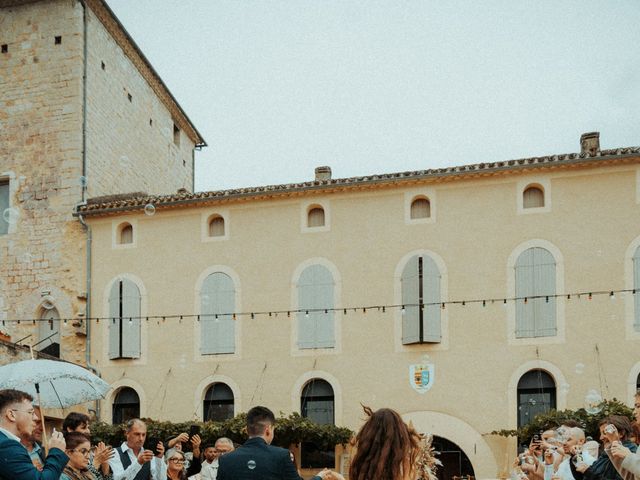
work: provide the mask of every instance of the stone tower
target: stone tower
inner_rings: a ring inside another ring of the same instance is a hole
[[[81,319],[90,313],[90,302],[87,298],[91,235],[80,219],[73,216],[75,207],[89,198],[139,191],[155,194],[173,193],[179,189],[193,190],[194,150],[206,145],[200,134],[135,43],[103,0],[0,0],[0,214],[0,329],[25,344],[36,344],[36,348],[79,363],[84,363],[87,327]]]

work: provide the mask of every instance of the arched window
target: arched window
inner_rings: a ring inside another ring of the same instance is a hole
[[[232,316],[235,311],[235,286],[232,279],[226,273],[216,272],[209,275],[203,282],[200,293],[201,309],[201,354],[220,354],[235,353],[235,321]]]
[[[426,198],[415,198],[411,204],[410,213],[410,219],[418,219],[429,218],[431,215],[430,201]]]
[[[124,387],[118,391],[114,399],[112,407],[112,424],[121,424],[131,419],[140,417],[140,400],[138,395],[134,389],[128,387]]]
[[[298,329],[298,347],[302,349],[315,348],[331,348],[335,347],[334,330],[334,295],[335,283],[332,273],[324,266],[316,264],[309,266],[303,270],[297,282],[298,304],[300,311],[297,315]]]
[[[535,247],[528,249],[521,253],[516,262],[515,273],[516,313],[516,338],[555,336],[557,331],[556,318],[556,263],[552,254],[544,248]]]
[[[109,359],[130,358],[139,358],[141,353],[140,329],[141,325],[140,317],[141,313],[141,297],[139,288],[133,281],[126,279],[120,279],[113,282],[109,297]]]
[[[118,241],[119,244],[133,244],[133,229],[132,225],[128,223],[125,223],[120,226],[119,230]]]
[[[224,421],[234,417],[234,396],[230,387],[223,383],[213,383],[207,390],[203,403],[203,421]]]
[[[221,237],[225,235],[225,223],[224,218],[218,215],[215,215],[210,218],[209,223],[209,237]]]
[[[334,424],[334,418],[335,404],[333,388],[327,381],[316,378],[308,382],[304,387],[301,394],[301,415],[321,425]],[[301,468],[334,468],[335,464],[335,449],[323,449],[311,442],[303,442],[301,450]]]
[[[554,380],[547,372],[538,369],[529,371],[520,378],[517,388],[518,418],[518,428],[526,425],[532,421],[536,415],[547,412],[556,408],[556,386]]]
[[[38,332],[38,342],[37,346],[39,351],[56,357],[60,357],[60,318],[58,310],[54,307],[49,309],[42,308],[40,318]]]
[[[313,206],[308,212],[308,222],[307,227],[320,227],[325,225],[325,213],[323,208],[319,206]]]
[[[437,343],[441,341],[441,273],[435,262],[429,255],[417,255],[410,258],[403,270],[401,280],[402,302],[403,306],[402,313],[402,321],[403,325],[402,338],[403,344],[426,343]]]
[[[635,251],[633,258],[633,287],[635,294],[633,295],[634,301],[634,328],[636,331],[640,331],[640,246]]]
[[[531,208],[544,207],[545,202],[544,197],[544,192],[541,187],[535,186],[528,186],[523,193],[523,208]]]

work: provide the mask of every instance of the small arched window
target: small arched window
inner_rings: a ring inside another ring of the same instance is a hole
[[[58,310],[54,307],[52,308],[42,308],[42,312],[40,314],[38,347],[39,351],[56,357],[60,357],[60,318]]]
[[[119,231],[119,244],[133,244],[133,229],[132,225],[128,223],[125,223],[120,226]]]
[[[517,390],[518,416],[518,428],[525,426],[533,420],[536,415],[547,412],[556,408],[556,386],[552,377],[546,372],[537,368],[536,370],[530,370],[521,377],[518,383]]]
[[[213,215],[209,220],[209,237],[221,237],[225,235],[225,222],[223,217],[218,215]]]
[[[523,196],[523,208],[533,208],[544,207],[545,203],[544,192],[541,187],[532,185],[524,189]]]
[[[308,222],[307,226],[311,228],[312,227],[320,227],[325,225],[325,213],[323,208],[319,206],[313,206],[308,212]]]
[[[140,400],[138,395],[135,390],[129,387],[124,387],[118,391],[114,399],[112,410],[112,424],[121,424],[131,419],[140,417]]]
[[[230,387],[223,383],[213,383],[207,390],[203,403],[203,417],[204,421],[224,421],[234,417],[234,396]]]
[[[428,198],[421,197],[421,198],[415,198],[411,204],[410,215],[410,219],[417,219],[430,218],[431,214],[430,202]]]

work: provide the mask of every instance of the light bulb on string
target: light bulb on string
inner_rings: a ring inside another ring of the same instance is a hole
[[[309,311],[307,311],[309,310],[305,311],[305,318],[309,318]]]
[[[385,306],[382,306],[382,313],[385,313],[386,311],[386,310]]]
[[[588,300],[592,300],[592,293],[589,293],[588,296]]]
[[[611,291],[609,296],[610,298],[610,300],[614,301],[615,299],[615,295],[614,291]]]
[[[444,301],[441,305],[441,309],[444,310],[445,309],[445,305]]]
[[[486,307],[486,300],[483,300],[482,302],[482,306],[485,307]]]
[[[405,307],[406,306],[402,305],[401,310],[401,314],[404,315],[405,315],[406,311]]]
[[[253,312],[250,314],[251,318],[252,319],[256,318],[255,317],[254,313]]]

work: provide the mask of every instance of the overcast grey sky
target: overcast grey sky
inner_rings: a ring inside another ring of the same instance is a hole
[[[640,0],[387,0],[106,0],[210,145],[196,155],[196,190],[211,190],[311,180],[315,166],[331,165],[334,178],[475,163],[578,151],[580,133],[600,130],[602,148],[640,145]]]

